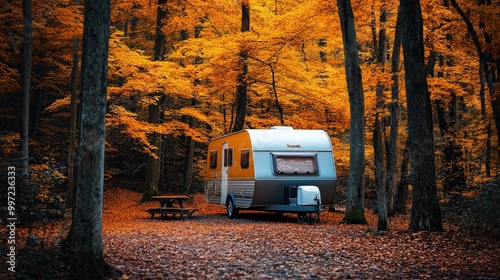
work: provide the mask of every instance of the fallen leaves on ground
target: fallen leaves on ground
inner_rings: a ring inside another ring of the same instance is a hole
[[[340,223],[344,214],[337,212],[322,212],[320,224],[299,224],[295,215],[289,214],[278,216],[270,213],[243,211],[239,218],[230,220],[225,215],[225,210],[222,206],[207,204],[203,195],[195,195],[188,206],[199,209],[191,219],[152,219],[145,209],[158,207],[158,202],[137,203],[142,195],[131,191],[119,189],[108,189],[105,193],[104,220],[103,226],[104,232],[105,258],[110,264],[123,273],[122,279],[428,279],[500,279],[500,268],[498,263],[500,252],[500,242],[468,235],[447,224],[445,232],[407,232],[408,220],[404,217],[391,218],[389,222],[390,232],[376,232],[376,216],[367,212],[368,225],[348,225]]]

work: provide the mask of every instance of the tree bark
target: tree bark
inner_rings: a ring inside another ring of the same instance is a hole
[[[70,107],[69,141],[68,146],[67,171],[67,206],[73,208],[74,206],[74,191],[75,185],[74,181],[75,175],[75,163],[77,139],[77,127],[78,105],[79,74],[79,38],[73,39],[72,54],[71,88]],[[75,6],[80,6],[80,0],[75,0]]]
[[[394,216],[394,198],[396,182],[395,178],[396,176],[397,148],[399,119],[399,70],[402,34],[401,19],[398,10],[393,50],[391,61],[392,84],[391,91],[390,116],[390,131],[387,155],[387,194],[388,202],[387,206],[388,216],[390,217]]]
[[[241,130],[244,128],[245,121],[245,117],[247,113],[247,87],[246,79],[248,71],[247,59],[248,55],[246,51],[242,50],[239,55],[239,59],[240,65],[241,70],[238,76],[238,84],[236,92],[236,115],[234,125],[232,130],[233,132]],[[248,32],[250,29],[250,18],[249,1],[242,1],[241,8],[242,6],[242,21],[241,32]]]
[[[400,0],[401,14],[403,21],[403,36],[402,41],[404,60],[408,116],[408,126],[410,145],[411,176],[413,191],[410,230],[415,231],[425,230],[430,231],[443,231],[441,213],[437,193],[435,171],[433,128],[430,98],[427,85],[424,59],[423,26],[419,0]]]
[[[350,0],[337,0],[337,4],[339,12],[343,41],[345,61],[345,68],[350,106],[350,112],[351,116],[350,125],[350,159],[349,176],[346,213],[343,219],[346,223],[360,223],[365,224],[366,220],[364,214],[364,196],[365,174],[365,137],[364,98],[362,84],[361,70],[359,64],[359,60],[354,22],[354,17]]]
[[[378,231],[385,231],[388,229],[387,222],[387,198],[388,200],[386,189],[386,166],[384,162],[385,147],[384,142],[384,131],[383,114],[385,103],[384,92],[385,88],[381,81],[378,81],[376,89],[376,108],[374,129],[373,136],[374,157],[375,163],[375,174],[377,189],[377,201]],[[380,23],[382,27],[379,31],[379,44],[376,56],[376,61],[382,72],[384,72],[386,47],[386,31],[384,25],[386,21],[386,16],[387,12],[384,6],[381,8]]]
[[[22,96],[20,104],[21,117],[20,126],[20,145],[22,165],[20,174],[27,183],[29,172],[29,115],[30,101],[32,54],[32,0],[23,0],[23,38],[22,61],[21,69],[22,87]]]
[[[155,155],[148,155],[147,166],[146,182],[145,191],[143,195],[143,200],[149,200],[151,196],[158,194],[158,189],[160,178],[160,169],[161,147],[161,135],[155,132],[154,132],[152,136],[151,142],[155,147],[153,151],[150,152]],[[158,104],[149,104],[148,109],[148,122],[152,124],[160,124],[160,119],[159,108]]]
[[[80,142],[78,148],[78,173],[74,214],[69,238],[72,257],[72,277],[76,279],[104,279],[104,264],[102,230],[102,219],[104,168],[106,97],[106,90],[107,86],[109,37],[110,23],[110,0],[86,0],[85,5],[85,11],[82,56],[82,82]]]
[[[155,132],[153,132],[151,139],[151,144],[156,148],[150,152],[155,155],[148,155],[145,188],[142,199],[142,201],[150,200],[151,196],[158,194],[159,190],[160,175],[161,171],[162,145],[162,136]],[[164,58],[166,45],[165,38],[162,29],[164,25],[163,21],[166,17],[166,0],[158,0],[156,26],[156,30],[154,46],[154,52],[153,61],[162,61]],[[160,124],[160,116],[159,112],[160,108],[158,103],[148,104],[148,122],[152,124]]]
[[[407,139],[405,143],[402,162],[401,164],[400,179],[397,189],[397,193],[395,198],[394,207],[394,213],[406,214],[406,205],[408,194],[409,175],[408,173],[409,161],[410,157],[409,152],[409,140]]]
[[[163,22],[167,15],[166,10],[165,3],[166,5],[166,0],[158,0],[157,14],[156,25],[156,31],[154,45],[154,61],[163,61],[166,51],[166,45],[165,40],[166,38],[162,30],[164,25]]]

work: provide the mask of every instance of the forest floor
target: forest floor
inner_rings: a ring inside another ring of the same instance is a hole
[[[288,214],[277,216],[272,213],[242,211],[240,217],[232,220],[225,217],[225,207],[207,204],[202,194],[194,195],[189,206],[199,209],[190,219],[153,219],[145,210],[159,206],[157,202],[139,203],[142,194],[122,189],[107,189],[104,196],[103,223],[104,252],[106,261],[121,273],[121,279],[500,279],[500,241],[471,235],[450,224],[445,224],[445,232],[423,232],[413,233],[408,231],[409,217],[399,216],[389,220],[389,232],[376,231],[377,216],[366,210],[368,225],[348,225],[341,223],[343,212],[322,212],[320,223],[299,224],[296,215]]]
[[[203,195],[195,195],[191,206],[200,210],[190,219],[151,219],[146,209],[159,206],[157,202],[138,204],[140,194],[124,190],[107,190],[105,195],[104,228],[105,257],[109,263],[122,272],[124,278],[139,279],[361,279],[500,279],[500,242],[468,235],[452,225],[445,224],[445,232],[432,233],[426,232],[411,233],[407,231],[409,220],[402,216],[389,219],[389,232],[376,232],[377,216],[367,211],[368,225],[348,225],[341,223],[343,212],[323,212],[319,224],[299,224],[295,215],[287,214],[280,216],[269,213],[242,211],[240,217],[231,220],[226,217],[224,207],[206,203]]]

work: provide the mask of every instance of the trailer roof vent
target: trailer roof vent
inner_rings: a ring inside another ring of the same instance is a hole
[[[289,126],[273,126],[271,127],[270,128],[270,129],[283,130],[293,130],[293,127]]]

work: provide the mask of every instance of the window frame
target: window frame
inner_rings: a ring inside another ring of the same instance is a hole
[[[250,149],[242,149],[240,152],[240,165],[241,169],[248,169],[250,166]],[[246,156],[243,155],[246,154]]]
[[[217,164],[218,152],[217,150],[213,150],[209,152],[209,165],[210,169],[215,169],[217,168]]]
[[[302,175],[303,176],[315,176],[319,175],[319,165],[318,160],[317,153],[271,153],[272,157],[273,167],[273,171],[274,175],[283,176],[287,176],[291,175],[298,176]],[[309,158],[313,160],[313,172],[308,171],[300,172],[294,171],[296,172],[288,172],[290,171],[285,172],[278,169],[278,159],[281,158],[287,158],[285,157],[292,158]]]

